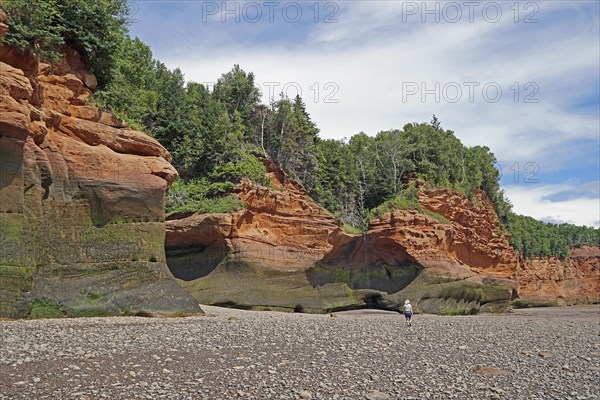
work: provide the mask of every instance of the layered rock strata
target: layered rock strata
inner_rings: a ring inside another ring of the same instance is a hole
[[[408,210],[393,210],[372,221],[368,232],[358,235],[347,234],[328,212],[314,202],[297,182],[286,178],[282,171],[269,160],[263,159],[275,188],[256,186],[245,180],[237,189],[247,208],[236,213],[213,215],[173,215],[168,218],[166,246],[169,267],[184,287],[202,303],[258,309],[277,309],[316,312],[365,307],[397,309],[407,296],[416,303],[421,312],[469,313],[484,310],[503,310],[516,294],[515,267],[519,262],[483,194],[479,192],[474,202],[459,194],[443,190],[422,189],[420,201],[430,215]]]
[[[177,285],[165,263],[164,242],[165,237],[163,200],[165,191],[178,174],[169,163],[171,156],[159,143],[145,134],[128,128],[111,115],[88,103],[97,81],[75,51],[66,47],[62,63],[54,67],[40,62],[30,55],[21,53],[11,46],[0,46],[0,317],[26,317],[33,308],[49,308],[54,314],[75,315],[94,315],[144,312],[185,313],[201,311],[194,299]],[[4,24],[0,34],[8,29]]]

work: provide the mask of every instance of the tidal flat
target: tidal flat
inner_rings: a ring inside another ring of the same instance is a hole
[[[206,316],[171,318],[122,317],[0,321],[0,399],[396,399],[597,399],[600,395],[600,305],[514,310],[510,313],[467,316],[414,315],[412,328],[405,326],[403,317],[397,313],[374,310],[364,310],[321,315],[247,311],[205,306]]]

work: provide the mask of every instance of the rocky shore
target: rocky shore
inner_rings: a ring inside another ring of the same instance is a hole
[[[600,391],[600,305],[556,308],[516,310],[509,314],[460,317],[416,315],[412,328],[406,328],[400,314],[373,310],[321,315],[257,312],[205,307],[206,316],[161,319],[133,317],[0,321],[0,399],[233,399],[453,399],[598,399]]]

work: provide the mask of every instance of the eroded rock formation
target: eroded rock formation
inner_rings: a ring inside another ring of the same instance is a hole
[[[516,254],[484,193],[478,191],[471,200],[462,194],[443,189],[420,188],[419,200],[427,213],[407,210],[393,210],[371,221],[368,232],[360,235],[347,234],[328,212],[312,201],[300,184],[287,178],[277,166],[265,159],[265,163],[275,189],[256,186],[245,180],[238,188],[238,194],[248,208],[232,214],[206,215],[172,215],[167,222],[167,258],[169,266],[182,285],[202,303],[220,304],[246,308],[295,310],[318,312],[361,307],[396,309],[409,297],[418,311],[454,314],[505,310],[510,300],[518,298],[521,304],[554,304],[558,298],[567,301],[597,301],[599,296],[598,247],[575,250],[569,260],[549,259],[526,260]]]
[[[306,272],[327,254],[338,237],[343,235],[340,225],[330,214],[311,199],[297,182],[285,179],[281,170],[269,161],[264,159],[275,189],[251,185],[247,180],[239,186],[239,195],[246,205],[246,209],[230,214],[178,216],[174,215],[167,219],[167,229],[166,248],[169,267],[184,287],[198,299],[200,303],[231,305],[242,307],[277,309],[281,308],[319,311],[328,308],[345,306],[351,289],[342,286],[314,287],[307,279]]]
[[[600,298],[600,246],[583,246],[571,250],[571,257],[564,259],[553,257],[537,257],[525,263],[521,263],[517,271],[518,292],[527,304],[556,304],[561,305],[582,302],[598,302]]]
[[[419,302],[423,311],[437,312],[442,308],[464,312],[504,306],[514,291],[513,275],[503,270],[507,261],[504,257],[491,257],[487,264],[478,264],[472,268],[455,253],[463,243],[455,238],[463,238],[467,233],[461,226],[413,211],[395,210],[372,222],[370,230],[362,235],[346,234],[329,213],[313,201],[298,182],[287,179],[281,170],[268,160],[264,160],[275,189],[251,185],[247,180],[238,187],[239,195],[246,205],[246,209],[232,214],[206,215],[172,215],[167,222],[166,248],[169,267],[184,287],[194,295],[200,303],[229,305],[240,307],[297,310],[317,312],[368,306],[396,309],[406,295]],[[481,233],[480,240],[489,240],[485,235],[494,235],[489,224]],[[507,250],[506,236],[496,239]],[[474,218],[488,218],[484,208]],[[490,269],[490,274],[479,273],[478,269]]]
[[[130,129],[110,115],[87,103],[97,83],[75,51],[66,47],[62,63],[56,67],[38,62],[33,56],[21,53],[14,48],[0,45],[0,316],[17,317],[26,315],[34,302],[54,307],[69,315],[105,314],[123,312],[200,312],[197,302],[177,285],[165,264],[163,199],[166,189],[178,174],[170,164],[170,154],[156,141],[145,134]],[[6,32],[7,26],[0,23],[0,35]]]

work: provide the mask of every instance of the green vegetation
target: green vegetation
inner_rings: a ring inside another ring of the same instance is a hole
[[[389,211],[389,208],[410,209],[424,212],[419,204],[415,187],[406,187],[407,182],[416,179],[423,179],[429,186],[450,188],[469,195],[476,189],[482,189],[495,206],[498,214],[505,221],[511,208],[499,186],[499,172],[494,166],[497,160],[487,147],[465,147],[451,131],[442,129],[434,115],[434,120],[429,124],[406,124],[402,130],[382,131],[372,138],[363,133],[352,136],[349,141],[323,140],[318,143],[319,166],[317,183],[313,190],[313,196],[341,219],[354,226],[363,226],[370,217]]]
[[[345,233],[352,234],[359,234],[364,233],[364,231],[360,229],[346,223],[344,223],[343,226],[343,230]]]
[[[447,306],[445,307],[441,307],[439,311],[439,315],[449,316],[466,315],[473,315],[477,314],[479,310],[478,309],[477,307],[466,307],[468,308],[460,307],[451,307]]]
[[[127,0],[3,0],[0,5],[7,12],[10,29],[2,39],[3,43],[15,46],[23,51],[29,51],[41,59],[55,64],[60,62],[62,46],[67,45],[77,50],[88,64],[91,70],[97,77],[100,85],[106,85],[110,80],[115,63],[117,50],[126,34],[126,27],[128,20]]]
[[[177,181],[173,184],[168,193],[166,199],[166,208],[167,212],[193,212],[202,214],[207,213],[224,213],[233,212],[244,208],[244,203],[235,195],[231,195],[216,197],[209,196],[212,190],[218,190],[222,192],[223,188],[219,187],[215,189],[214,184],[210,184],[206,178],[199,178],[201,179],[191,180],[186,182],[182,181]]]
[[[186,82],[180,69],[168,70],[163,63],[153,59],[149,47],[137,39],[123,38],[110,84],[95,93],[94,102],[101,107],[112,111],[135,127],[144,130],[161,142],[173,154],[173,163],[182,178],[184,187],[198,185],[198,180],[203,179],[201,186],[210,186],[202,197],[207,204],[201,205],[197,196],[193,197],[196,204],[186,206],[177,201],[169,205],[169,209],[202,209],[209,212],[216,207],[209,200],[228,196],[244,176],[257,184],[270,185],[265,169],[257,157],[268,156],[277,162],[293,177],[310,183],[317,163],[314,154],[318,130],[310,118],[300,96],[292,100],[283,97],[267,106],[259,103],[259,90],[254,81],[254,75],[244,71],[237,65],[219,78],[212,91],[206,86],[193,82]]]
[[[424,210],[418,199],[418,187],[411,185],[399,195],[391,199],[386,201],[369,211],[367,215],[367,219],[377,218],[388,212],[395,210],[413,210],[421,212]]]
[[[86,297],[89,301],[94,302],[103,298],[105,294],[101,292],[87,289],[81,289],[80,292],[82,295]]]
[[[527,216],[518,215],[511,213],[508,220],[508,229],[511,235],[510,242],[516,251],[529,258],[537,256],[555,256],[563,258],[570,256],[570,248],[577,247],[584,245],[600,245],[600,229],[596,228],[576,226],[571,224],[558,224],[546,223],[539,221]]]
[[[58,318],[66,316],[62,306],[48,299],[36,299],[30,303],[30,308],[28,314],[29,318],[37,319],[46,318]]]
[[[423,214],[428,215],[436,219],[441,223],[450,224],[450,221],[443,216],[439,214],[424,208],[420,203],[418,199],[418,188],[412,183],[397,196],[390,200],[386,201],[368,212],[366,218],[369,220],[380,217],[386,213],[395,210],[413,210]]]
[[[458,285],[449,285],[443,288],[437,296],[444,299],[455,299],[459,301],[478,303],[482,305],[491,302],[506,300],[510,297],[510,295],[506,288],[499,285],[478,285],[464,282]]]

